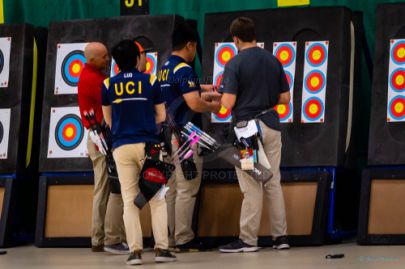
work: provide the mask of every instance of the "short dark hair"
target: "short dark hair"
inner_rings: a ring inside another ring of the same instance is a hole
[[[237,17],[231,24],[230,29],[230,33],[232,37],[236,37],[240,39],[241,41],[246,42],[250,42],[256,39],[255,24],[253,20],[247,17]]]
[[[198,34],[197,30],[188,23],[187,22],[183,22],[173,31],[172,36],[172,51],[176,51],[180,50],[184,48],[188,42],[197,42],[198,40]]]
[[[140,54],[139,50],[137,46],[133,41],[128,39],[129,40],[123,40],[121,41],[113,47],[111,54],[114,59],[120,70],[125,71],[127,71],[133,68],[137,65],[137,58]]]

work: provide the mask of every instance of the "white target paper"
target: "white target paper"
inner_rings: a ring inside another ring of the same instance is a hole
[[[67,43],[63,44],[57,44],[57,51],[55,73],[55,87],[54,91],[55,95],[70,94],[77,94],[77,82],[85,62],[84,53],[85,46],[89,43]]]
[[[1,38],[0,39],[0,88],[4,88],[8,87],[9,77],[9,73],[10,67],[9,69],[10,61],[11,42],[12,38],[10,37],[3,37]]]
[[[327,83],[327,76],[328,54],[329,41],[314,41],[305,43],[305,56],[304,67],[303,88],[301,118],[301,123],[323,123],[325,120],[325,102]]]
[[[395,40],[390,40],[390,44],[388,80],[388,87],[387,110],[387,122],[405,122],[405,39],[397,39]]]
[[[8,154],[9,136],[10,127],[11,109],[0,109],[0,159],[7,159]]]
[[[280,123],[293,123],[293,93],[295,77],[296,65],[296,52],[297,42],[274,42],[273,45],[273,55],[281,62],[288,81],[290,88],[289,87],[291,98],[290,103],[287,105],[281,104],[283,105],[277,105],[276,109],[280,117]]]
[[[53,107],[51,110],[50,121],[49,136],[47,156],[49,158],[84,158],[88,156],[87,147],[87,139],[88,133],[82,124],[80,118],[79,107]]]

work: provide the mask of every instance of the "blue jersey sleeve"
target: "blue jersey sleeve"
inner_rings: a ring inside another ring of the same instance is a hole
[[[200,91],[200,89],[197,76],[193,69],[188,65],[184,63],[180,63],[174,70],[174,78],[176,83],[177,81],[180,90],[182,94],[190,93],[191,92],[196,91]]]
[[[159,81],[158,80],[156,76],[152,75],[151,74],[150,81],[152,87],[153,97],[153,102],[155,105],[164,103],[164,100],[162,92]]]
[[[103,83],[102,88],[101,95],[102,93],[102,104],[103,106],[107,106],[111,105],[111,103],[108,95],[108,91],[110,80],[108,77]]]

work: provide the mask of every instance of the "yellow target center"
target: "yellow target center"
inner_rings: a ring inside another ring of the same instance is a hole
[[[72,71],[77,74],[78,73],[80,72],[81,68],[80,64],[77,64],[77,63],[72,66]]]
[[[150,62],[147,62],[146,65],[146,70],[149,71],[151,67],[151,66]]]
[[[222,55],[222,59],[225,61],[229,61],[231,57],[231,53],[229,51],[225,51]]]
[[[320,83],[320,81],[318,77],[312,77],[310,81],[312,87],[317,87]]]
[[[309,112],[312,114],[316,114],[318,111],[318,106],[314,104],[311,104],[309,108]]]
[[[396,84],[399,85],[403,85],[405,81],[405,79],[403,75],[398,75],[395,79]]]
[[[402,48],[399,48],[397,52],[397,56],[400,58],[404,58],[405,56],[405,48],[401,47]]]
[[[286,113],[287,109],[287,107],[283,104],[277,106],[277,110],[278,114],[282,114]]]
[[[402,113],[404,110],[404,104],[402,103],[397,103],[394,108],[397,113]]]
[[[284,52],[283,50],[280,54],[280,58],[282,61],[286,61],[289,57],[289,52],[284,50]]]
[[[219,113],[219,114],[223,114],[227,113],[228,110],[226,110],[228,109],[223,106],[221,106]]]
[[[70,138],[71,137],[74,135],[74,131],[73,128],[69,127],[70,128],[67,128],[65,132],[66,136]]]
[[[312,54],[312,58],[315,60],[319,60],[320,59],[322,54],[320,50],[316,49],[318,50],[314,50]]]

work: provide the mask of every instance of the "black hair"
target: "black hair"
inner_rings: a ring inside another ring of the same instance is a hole
[[[198,40],[198,34],[197,30],[188,23],[187,22],[183,22],[173,31],[172,36],[172,51],[176,51],[180,50],[184,48],[188,42],[197,42]]]
[[[244,42],[250,42],[256,39],[255,24],[253,20],[247,17],[239,17],[234,20],[231,24],[230,29],[230,33],[232,37],[236,37],[243,41]]]
[[[128,39],[129,40],[123,40],[121,41],[112,48],[112,53],[111,51],[112,56],[114,59],[120,70],[125,71],[127,71],[131,69],[136,67],[137,63],[137,58],[140,54],[138,47],[133,41]]]

